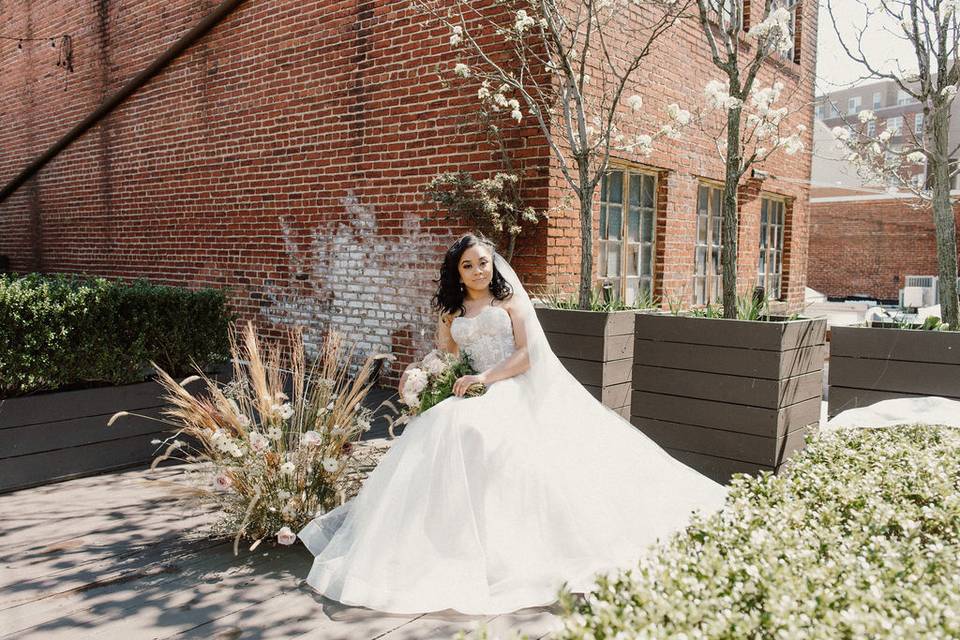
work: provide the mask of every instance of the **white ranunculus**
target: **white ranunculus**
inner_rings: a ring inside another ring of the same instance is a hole
[[[325,471],[332,473],[336,471],[339,467],[339,462],[335,458],[327,457],[322,460],[322,465]]]
[[[419,368],[415,367],[407,370],[407,377],[404,386],[404,392],[414,395],[419,395],[426,387],[429,381],[427,373]]]
[[[281,474],[289,476],[294,475],[296,467],[294,463],[289,461],[280,465],[279,469]]]
[[[267,429],[266,435],[269,439],[274,440],[281,440],[283,433],[281,427],[274,426]]]
[[[277,542],[282,545],[288,546],[294,544],[296,540],[296,536],[288,526],[283,526],[277,533]]]

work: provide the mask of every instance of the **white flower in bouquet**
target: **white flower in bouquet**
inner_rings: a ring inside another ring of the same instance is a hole
[[[294,473],[296,468],[294,463],[289,461],[280,465],[279,469],[282,475],[292,476]]]
[[[335,458],[327,457],[322,460],[323,467],[328,473],[332,473],[336,471],[339,467],[339,462]]]
[[[402,397],[403,402],[409,406],[413,407],[419,405],[420,401],[419,397],[421,393],[426,387],[429,381],[428,375],[424,370],[415,367],[407,370],[407,378],[404,387]]]
[[[243,414],[239,414],[237,417],[238,422],[243,428],[247,428],[250,426],[251,422],[250,418]]]
[[[266,433],[267,437],[272,440],[280,440],[282,437],[282,428],[275,426],[268,428]]]
[[[292,497],[292,493],[284,489],[277,490],[277,497],[281,500],[285,501]]]
[[[220,473],[215,476],[213,483],[214,487],[219,490],[228,490],[233,484],[233,483],[230,477],[224,473]]]
[[[243,448],[237,442],[232,442],[230,446],[229,451],[230,455],[236,458],[240,458],[244,456],[244,452]]]
[[[313,430],[309,430],[304,432],[301,438],[301,444],[304,446],[310,447],[319,445],[322,441],[322,436],[317,431]]]
[[[259,453],[263,452],[269,449],[269,440],[260,433],[252,430],[249,435],[250,445],[251,449],[256,452]]]
[[[340,437],[346,433],[346,429],[345,429],[339,425],[334,425],[331,429],[330,433],[332,437],[336,438]]]
[[[288,546],[294,544],[296,540],[296,536],[288,526],[283,526],[277,533],[277,541],[279,544]]]
[[[444,357],[435,350],[432,351],[423,359],[422,364],[423,368],[431,375],[438,375],[443,373],[448,367],[448,363]]]

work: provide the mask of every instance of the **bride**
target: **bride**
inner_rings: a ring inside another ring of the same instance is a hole
[[[512,269],[485,240],[466,234],[446,252],[434,305],[441,311],[437,332],[438,347],[453,353],[466,351],[478,373],[455,381],[454,395],[412,420],[366,480],[358,496],[312,521],[297,534],[315,557],[307,583],[332,600],[386,612],[410,614],[452,609],[467,614],[495,614],[554,603],[564,581],[575,594],[590,591],[595,573],[634,565],[650,544],[685,526],[693,510],[712,511],[722,507],[727,489],[677,461],[629,423],[594,399],[564,368],[549,347],[530,300]],[[462,397],[470,385],[478,382],[488,386],[485,394],[472,398]]]

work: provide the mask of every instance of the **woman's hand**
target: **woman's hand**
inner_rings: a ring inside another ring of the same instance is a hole
[[[459,397],[463,397],[466,394],[470,387],[476,384],[486,384],[486,377],[482,374],[477,375],[468,375],[458,378],[453,385],[453,394]]]

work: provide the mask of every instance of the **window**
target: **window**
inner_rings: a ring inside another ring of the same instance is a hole
[[[789,30],[791,41],[795,44],[787,51],[782,53],[782,57],[786,60],[798,63],[796,47],[796,17],[800,3],[796,0],[772,0],[770,7],[771,12],[779,8],[784,8],[788,10],[790,14]]]
[[[825,119],[827,109],[826,105],[818,105],[816,108],[816,119],[821,120]]]
[[[872,98],[872,105],[873,109],[877,109],[881,108],[882,104],[882,96],[881,92],[874,92]]]
[[[914,119],[914,132],[917,136],[921,136],[923,131],[923,113],[916,113]]]
[[[891,135],[899,135],[902,133],[903,117],[901,116],[897,116],[886,119],[886,129],[891,132]]]
[[[737,20],[738,24],[735,26],[741,30],[743,26],[744,10],[744,4],[743,0],[710,0],[706,5],[715,11],[716,20],[719,24],[724,25],[734,19],[734,11],[738,11]]]
[[[898,89],[897,104],[899,106],[909,104],[914,101],[912,96],[907,92],[902,89]]]
[[[871,137],[875,136],[876,132],[876,122],[871,120],[867,122],[866,128],[866,132],[867,136]]]
[[[855,115],[860,112],[861,103],[861,99],[859,96],[855,96],[848,99],[848,106],[847,111],[848,115]]]
[[[722,283],[721,272],[721,187],[701,183],[698,190],[697,223],[695,255],[694,304],[706,304],[720,300]]]
[[[759,245],[759,263],[757,285],[764,287],[768,298],[777,299],[781,298],[783,233],[785,216],[785,201],[766,197],[761,197],[761,211]]]
[[[639,299],[652,296],[652,288],[655,211],[655,179],[653,175],[634,171],[614,170],[607,173],[601,180],[599,278],[613,285],[615,296],[627,304],[635,304]]]

